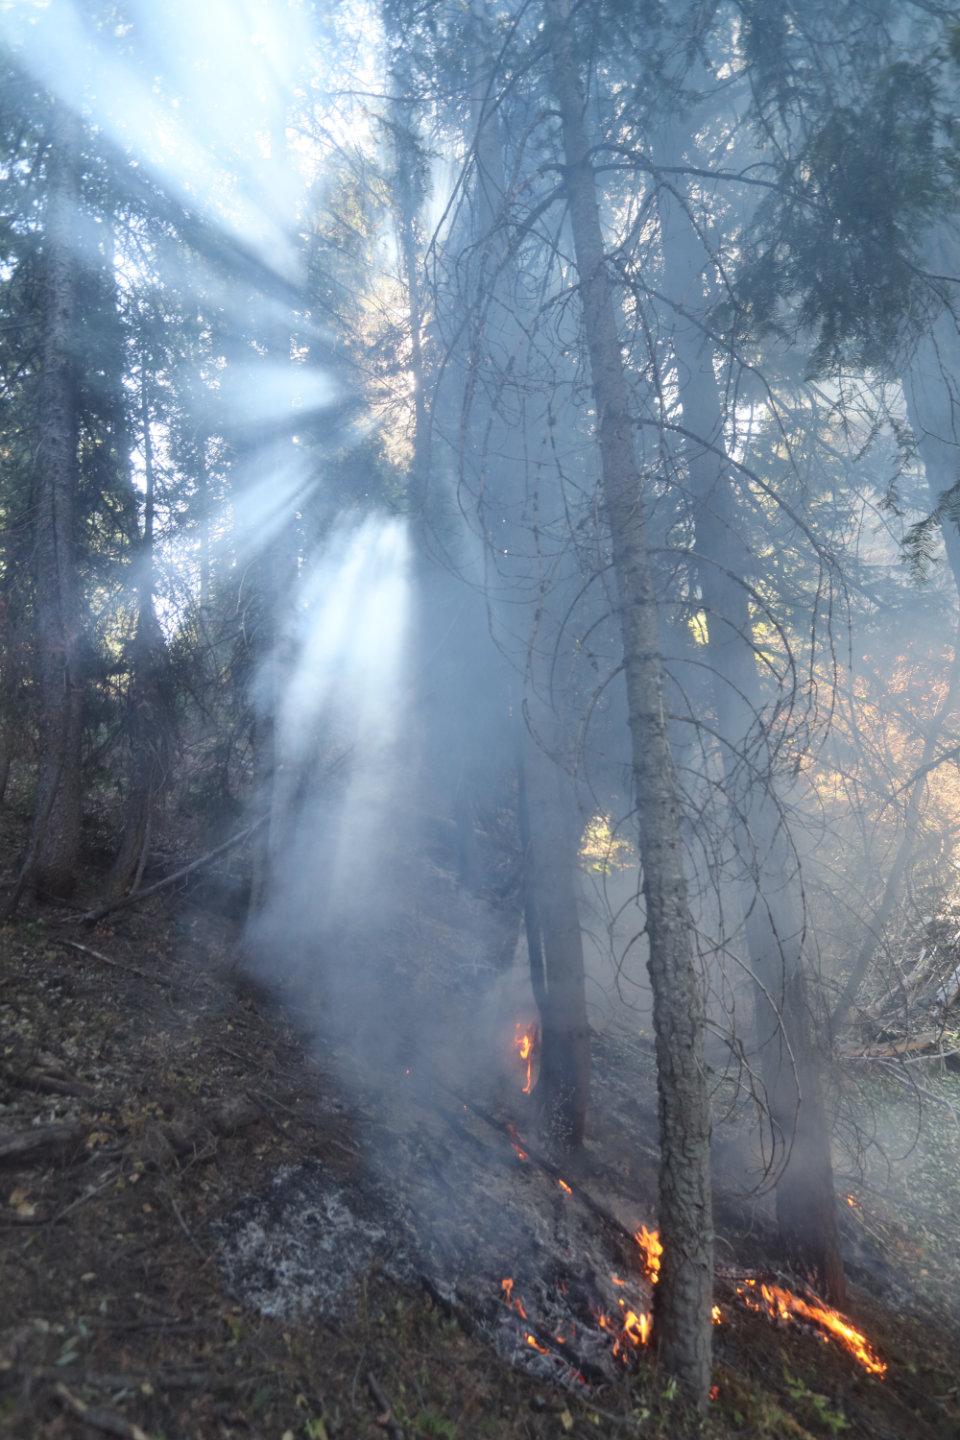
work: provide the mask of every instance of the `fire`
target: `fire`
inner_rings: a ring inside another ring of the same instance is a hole
[[[656,1284],[659,1279],[663,1249],[658,1230],[649,1231],[646,1225],[642,1225],[635,1233],[634,1237],[644,1256],[644,1266],[645,1274],[652,1284]]]
[[[562,1178],[558,1178],[558,1186],[567,1194],[572,1195],[573,1193],[572,1187],[564,1180]]]
[[[503,1293],[504,1303],[514,1309],[521,1319],[527,1320],[527,1313],[523,1304],[519,1297],[515,1299],[512,1298],[512,1294],[514,1285],[514,1281],[512,1277],[508,1277],[501,1280],[501,1289]]]
[[[518,1159],[522,1162],[527,1161],[528,1155],[526,1151],[522,1148],[521,1139],[517,1132],[515,1127],[511,1123],[507,1128],[510,1138],[510,1142]]]
[[[527,1332],[525,1336],[526,1344],[542,1355],[548,1355],[551,1353],[548,1348],[539,1342],[533,1334]]]
[[[638,1314],[630,1309],[625,1316],[624,1327],[624,1332],[635,1345],[646,1345],[650,1337],[652,1326],[652,1319],[649,1313],[642,1313]]]
[[[773,1319],[788,1321],[796,1318],[816,1326],[827,1341],[831,1337],[840,1342],[869,1373],[882,1376],[888,1367],[875,1353],[864,1335],[849,1323],[840,1312],[813,1297],[809,1301],[782,1287],[748,1279],[736,1289],[748,1309],[767,1314]]]
[[[517,1022],[515,1027],[514,1046],[524,1067],[524,1082],[522,1088],[522,1093],[528,1095],[533,1091],[533,1060],[536,1038],[536,1028],[532,1026],[524,1026],[522,1022]]]
[[[711,1322],[715,1325],[719,1325],[723,1323],[720,1306],[715,1304],[711,1309]]]

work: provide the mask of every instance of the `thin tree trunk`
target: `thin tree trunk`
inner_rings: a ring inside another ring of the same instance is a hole
[[[140,396],[140,417],[144,451],[145,500],[142,536],[135,513],[132,518],[138,600],[138,612],[132,650],[129,701],[129,760],[125,802],[125,823],[121,844],[112,869],[108,890],[113,899],[139,887],[145,867],[167,757],[169,718],[165,711],[163,677],[164,642],[155,610],[154,524],[155,520],[155,468],[148,387],[146,354],[141,359]]]
[[[823,1102],[803,951],[804,925],[797,867],[773,788],[775,778],[765,770],[768,748],[758,717],[760,698],[746,578],[751,569],[724,447],[723,408],[713,364],[713,347],[700,321],[704,314],[703,271],[707,258],[682,206],[666,194],[659,197],[666,291],[676,310],[670,322],[684,430],[684,456],[692,494],[698,578],[707,616],[707,648],[743,902],[748,956],[755,979],[755,1034],[774,1145],[778,1225],[784,1252],[835,1305],[843,1302],[845,1288],[840,1254],[829,1123]]]
[[[82,687],[79,670],[80,602],[76,563],[77,422],[74,345],[77,286],[75,239],[79,184],[80,121],[66,107],[56,104],[51,130],[47,177],[49,195],[44,240],[43,317],[35,503],[35,601],[40,709],[40,763],[25,887],[65,897],[75,889],[80,848]]]
[[[522,613],[532,638],[527,654],[514,657],[524,668],[523,713],[518,714],[521,844],[523,855],[524,913],[533,993],[540,1015],[540,1071],[536,1091],[540,1127],[557,1150],[573,1152],[584,1143],[590,1087],[591,1047],[586,1001],[584,953],[578,901],[579,814],[574,786],[559,759],[562,726],[553,706],[542,629],[550,623],[551,595],[540,588],[522,612],[516,600],[532,587],[528,560],[520,558],[521,573],[511,573],[509,555],[523,557],[530,543],[521,515],[526,477],[517,453],[518,441],[494,415],[485,443],[486,453],[496,457],[491,475],[484,475],[482,517],[486,530],[495,536],[509,601],[505,611],[495,592],[488,596],[506,637],[523,630]],[[477,174],[477,228],[480,245],[487,248],[487,265],[481,273],[477,303],[485,312],[491,292],[495,299],[497,349],[510,358],[510,370],[520,378],[525,374],[530,340],[516,309],[515,267],[507,255],[499,208],[505,192],[505,168],[499,116],[485,110],[487,74],[482,62],[476,70],[471,99]],[[486,13],[479,0],[471,0],[474,53],[485,59],[492,50]]]
[[[696,965],[681,842],[679,800],[667,736],[659,619],[653,589],[628,394],[611,283],[606,265],[596,186],[584,120],[585,99],[573,46],[569,0],[546,0],[555,92],[560,112],[566,165],[564,173],[596,410],[603,498],[611,536],[619,602],[632,748],[632,770],[640,833],[657,1054],[661,1155],[659,1220],[664,1249],[663,1265],[654,1300],[659,1353],[666,1368],[692,1403],[705,1405],[711,1368],[712,1220],[709,1153],[710,1105],[703,1056],[705,1001]]]

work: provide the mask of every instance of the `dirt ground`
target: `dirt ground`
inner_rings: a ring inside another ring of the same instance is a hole
[[[166,1440],[262,1437],[266,1440],[335,1440],[339,1437],[518,1437],[675,1436],[688,1421],[645,1355],[619,1385],[574,1395],[518,1374],[425,1293],[390,1284],[373,1270],[359,1286],[353,1318],[336,1326],[263,1318],[224,1289],[213,1224],[283,1167],[314,1156],[346,1176],[361,1160],[362,1125],[347,1103],[337,1104],[338,1080],[313,1058],[287,1017],[231,972],[230,930],[225,921],[168,903],[129,912],[88,932],[49,919],[21,921],[0,930],[0,1241],[0,1434],[19,1440],[108,1435]],[[856,1313],[891,1366],[883,1381],[862,1374],[843,1354],[798,1331],[781,1331],[764,1319],[743,1314],[717,1330],[716,1394],[705,1434],[754,1436],[956,1437],[960,1432],[955,1337],[934,1315],[898,1313],[882,1295],[856,1290]],[[878,1212],[870,1220],[875,1245],[910,1245]],[[11,1155],[11,1143],[35,1146]]]

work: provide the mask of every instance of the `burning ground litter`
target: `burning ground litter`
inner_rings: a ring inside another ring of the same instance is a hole
[[[372,1268],[401,1285],[420,1285],[515,1368],[572,1389],[613,1383],[654,1337],[654,1295],[665,1252],[657,1229],[635,1215],[636,1199],[605,1182],[602,1203],[593,1192],[602,1172],[567,1179],[510,1120],[457,1095],[438,1079],[404,1066],[403,1082],[378,1102],[380,1122],[367,1132],[367,1163],[348,1188],[314,1160],[278,1174],[267,1191],[247,1198],[216,1227],[228,1289],[266,1314],[288,1316],[312,1312],[328,1320],[342,1317],[349,1293]],[[888,1365],[855,1322],[800,1285],[770,1272],[718,1267],[714,1325],[737,1325],[745,1314],[756,1314],[779,1327],[796,1327],[846,1354],[851,1366],[881,1380]],[[532,1030],[517,1024],[515,1047],[521,1066],[520,1093],[527,1096],[535,1055]]]

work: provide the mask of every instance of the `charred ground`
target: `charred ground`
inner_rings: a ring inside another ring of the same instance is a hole
[[[443,1290],[424,1255],[410,1251],[411,1222],[425,1202],[409,1186],[443,1197],[442,1221],[429,1224],[430,1243],[449,1259],[449,1237],[472,1226],[470,1186],[486,1172],[491,1187],[553,1186],[551,1175],[518,1165],[505,1134],[431,1087],[398,1105],[380,1104],[377,1078],[325,1062],[271,997],[243,982],[232,965],[232,930],[226,922],[192,907],[133,911],[88,933],[65,926],[56,914],[2,931],[3,1138],[29,1135],[39,1148],[3,1161],[3,1298],[0,1302],[0,1427],[15,1440],[100,1433],[165,1437],[510,1436],[675,1435],[682,1413],[643,1351],[612,1381],[573,1387],[518,1370],[492,1340],[492,1325],[505,1324],[499,1294]],[[947,1308],[957,1271],[935,1212],[926,1227],[865,1187],[845,1218],[845,1245],[852,1286],[851,1312],[890,1367],[883,1381],[867,1376],[838,1348],[728,1305],[717,1333],[716,1391],[706,1433],[755,1436],[951,1436],[957,1432],[956,1337]],[[311,1178],[369,1207],[368,1247],[323,1249],[324,1214],[315,1220],[320,1289],[339,1296],[336,1306],[311,1303],[309,1253],[287,1246],[294,1273],[272,1280],[303,1298],[302,1308],[256,1304],[225,1243],[254,1211],[285,1226],[283,1195]],[[617,1189],[636,1197],[637,1216],[652,1216],[655,1143],[652,1067],[631,1116],[613,1090],[573,1187],[602,1198]],[[728,1273],[765,1264],[765,1225],[720,1191],[718,1258]],[[399,1163],[391,1210],[385,1154]],[[583,1235],[604,1224],[580,1216]],[[601,1093],[606,1069],[601,1046],[597,1084]],[[41,1141],[60,1125],[56,1146]]]

